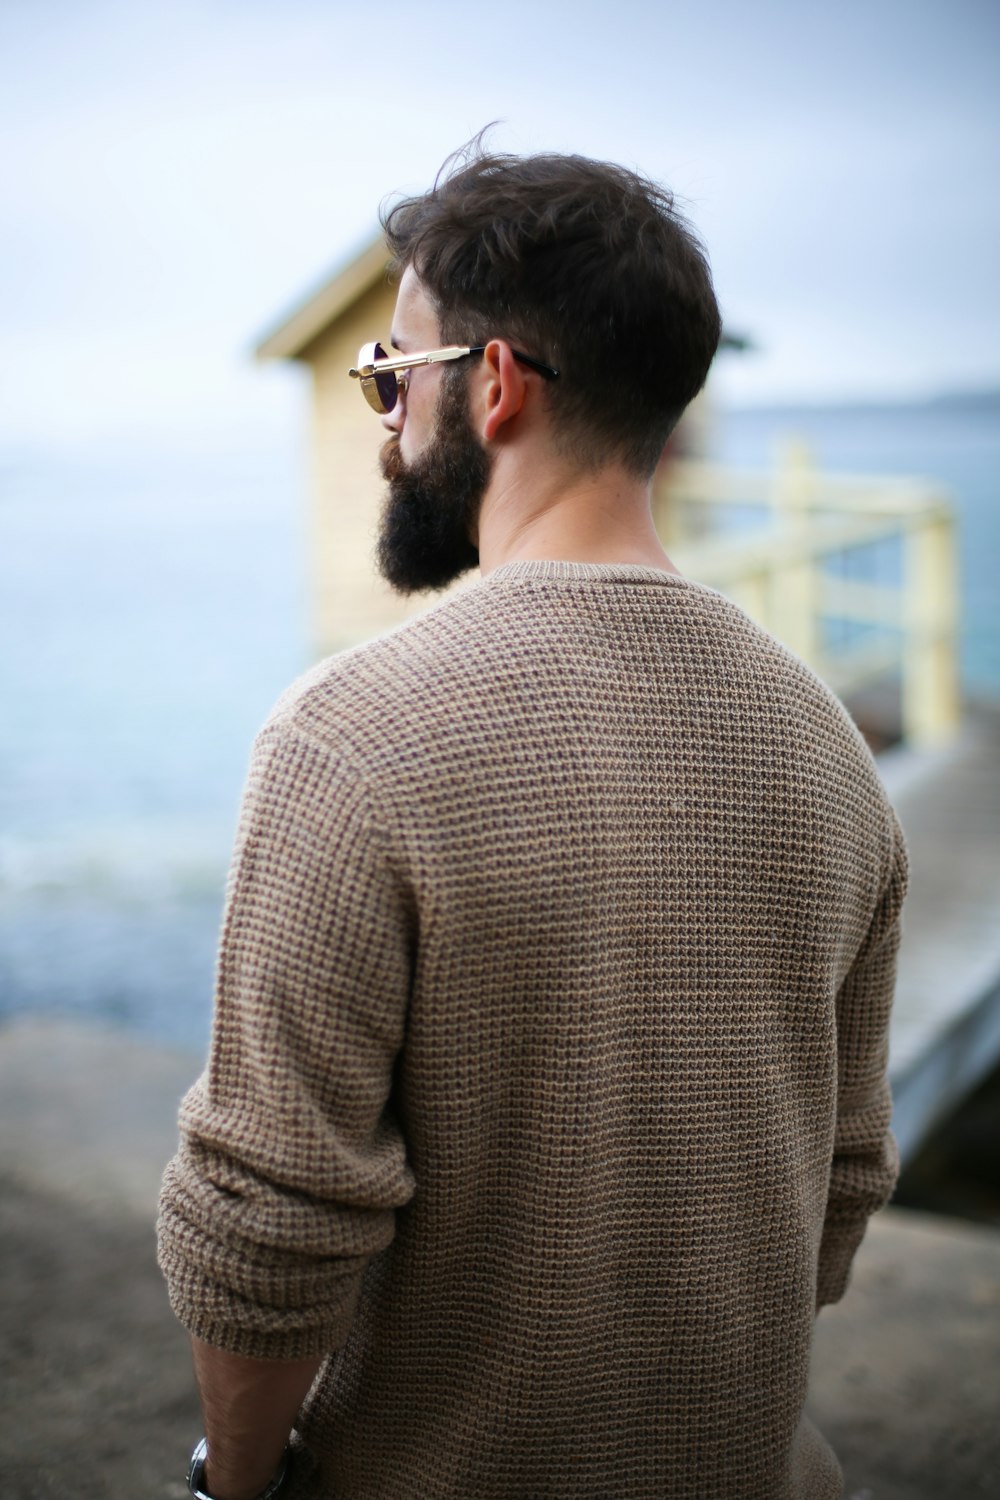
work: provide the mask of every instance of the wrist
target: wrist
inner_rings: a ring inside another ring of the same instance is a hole
[[[276,1472],[263,1486],[248,1490],[244,1487],[227,1485],[224,1474],[221,1478],[215,1478],[215,1470],[208,1472],[208,1448],[206,1439],[202,1438],[195,1447],[191,1456],[187,1478],[188,1488],[195,1500],[277,1500],[285,1488],[291,1461],[291,1449],[286,1447]],[[217,1484],[221,1485],[219,1489],[213,1488]]]

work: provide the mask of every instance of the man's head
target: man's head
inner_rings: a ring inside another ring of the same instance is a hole
[[[446,163],[429,193],[400,201],[382,216],[386,238],[402,276],[396,321],[405,325],[404,354],[445,344],[484,345],[497,339],[559,370],[558,380],[532,379],[546,416],[552,453],[578,470],[598,471],[613,464],[644,480],[651,476],[674,424],[704,383],[722,329],[705,253],[666,189],[622,167],[577,156],[547,155],[518,157],[485,153],[478,139]],[[461,393],[467,387],[473,359],[414,372],[406,392],[406,442],[383,455],[391,490],[379,547],[383,573],[404,590],[440,586],[477,562],[469,529],[490,479],[492,455],[478,432],[462,421]],[[452,569],[443,555],[435,582],[431,557],[417,564],[411,547],[433,546],[435,535],[453,557]],[[468,477],[460,492],[444,478],[459,469]],[[396,577],[385,565],[394,555]]]
[[[560,379],[545,387],[561,447],[596,468],[612,460],[645,477],[653,472],[674,423],[704,383],[721,334],[720,317],[704,250],[667,190],[624,167],[577,156],[543,155],[524,157],[486,154],[476,144],[448,162],[430,192],[398,203],[382,217],[387,241],[400,269],[412,266],[437,309],[443,342],[479,344],[499,335],[560,370]]]

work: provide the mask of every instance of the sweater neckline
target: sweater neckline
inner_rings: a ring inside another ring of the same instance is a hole
[[[527,559],[505,563],[492,570],[482,581],[487,584],[532,578],[580,580],[607,582],[640,583],[692,589],[711,594],[718,593],[708,586],[684,575],[646,565],[627,562],[583,562],[549,559]]]

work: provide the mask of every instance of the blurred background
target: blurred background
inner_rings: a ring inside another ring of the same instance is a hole
[[[911,843],[912,871],[890,1061],[905,1172],[898,1201],[1000,1224],[1000,629],[996,577],[1000,519],[1000,110],[996,86],[1000,15],[994,0],[844,0],[834,8],[777,0],[651,6],[640,0],[349,5],[336,0],[0,0],[0,1076],[6,1296],[37,1321],[34,1344],[13,1344],[4,1405],[17,1436],[5,1469],[11,1494],[182,1494],[179,1431],[196,1420],[189,1372],[151,1260],[148,1224],[178,1100],[206,1047],[224,880],[251,740],[280,691],[322,654],[387,627],[405,611],[373,576],[380,428],[345,373],[361,340],[386,336],[391,308],[376,215],[383,198],[427,188],[445,157],[490,121],[496,149],[573,151],[633,165],[672,187],[709,249],[728,334],[705,393],[660,466],[654,505],[664,544],[682,571],[729,594],[831,681],[866,734]],[[875,1238],[848,1303],[827,1318],[821,1417],[852,1473],[882,1499],[987,1492],[1000,1455],[969,1428],[997,1374],[998,1243],[894,1228]],[[96,1408],[157,1436],[87,1485],[76,1460],[93,1440]],[[923,1407],[899,1369],[904,1347],[932,1393]],[[137,1329],[161,1372],[154,1392],[132,1353]],[[906,1344],[928,1313],[937,1353]],[[36,1425],[54,1455],[40,1480]]]
[[[372,243],[382,198],[427,187],[444,157],[491,119],[498,149],[579,151],[636,166],[673,187],[708,246],[729,334],[749,345],[719,355],[695,456],[763,474],[797,436],[820,472],[925,476],[954,506],[962,577],[956,647],[965,690],[1000,697],[1000,643],[994,577],[1000,425],[996,60],[1000,16],[990,0],[860,2],[810,10],[785,0],[688,6],[507,3],[501,15],[447,0],[363,6],[305,0],[157,4],[2,0],[0,15],[2,389],[0,393],[0,619],[3,641],[0,734],[0,1011],[92,1015],[195,1050],[206,1042],[220,894],[250,740],[280,689],[351,630],[324,629],[314,553],[316,443],[310,359],[255,361],[254,348]],[[365,456],[356,490],[325,505],[328,553],[344,525],[353,537],[339,568],[370,578],[378,427],[345,377],[343,396]],[[713,582],[675,537],[679,565]]]

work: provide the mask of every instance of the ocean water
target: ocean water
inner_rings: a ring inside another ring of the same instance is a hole
[[[225,875],[251,740],[280,691],[308,664],[302,526],[294,476],[272,472],[217,474],[154,467],[141,459],[105,465],[55,463],[33,454],[0,470],[0,691],[0,1017],[18,1012],[84,1017],[123,1026],[172,1044],[202,1049],[208,1036],[215,949]]]
[[[313,659],[307,629],[302,479],[280,466],[153,464],[141,454],[100,464],[23,453],[0,463],[0,1019],[22,1012],[78,1017],[126,1027],[164,1043],[202,1051],[209,1031],[216,943],[225,876],[251,739],[277,695]],[[1000,409],[970,406],[883,411],[741,412],[720,418],[715,440],[722,460],[743,467],[768,466],[787,435],[804,437],[824,468],[869,473],[921,473],[952,491],[959,519],[963,588],[962,669],[967,691],[1000,698],[1000,624],[994,571],[1000,538]]]

